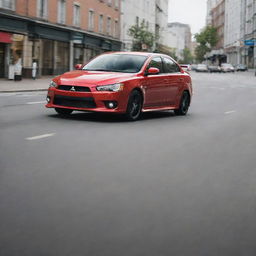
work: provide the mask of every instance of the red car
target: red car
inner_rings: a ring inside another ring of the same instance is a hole
[[[77,70],[55,77],[51,82],[48,91],[46,108],[54,108],[60,115],[69,115],[75,110],[114,113],[125,113],[129,120],[136,120],[140,117],[141,112],[165,110],[173,110],[178,115],[186,115],[190,105],[192,94],[192,83],[190,75],[181,68],[171,57],[162,54],[134,52],[118,52],[103,54],[95,58],[84,66],[80,65],[76,65]]]

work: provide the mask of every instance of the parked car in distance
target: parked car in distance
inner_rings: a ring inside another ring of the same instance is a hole
[[[213,72],[221,73],[222,71],[220,67],[218,66],[210,65],[212,66],[208,66],[208,69],[210,73],[215,73]]]
[[[191,65],[189,64],[180,64],[180,65],[184,71],[188,71],[187,72],[191,71]]]
[[[208,72],[208,68],[206,64],[198,64],[196,70],[196,72]]]
[[[230,72],[235,72],[235,71],[234,67],[230,64],[226,63],[222,63],[221,66],[222,73],[223,72],[225,73]]]
[[[191,70],[194,71],[196,70],[197,66],[197,64],[192,64],[191,66]]]
[[[238,64],[235,69],[237,71],[247,71],[248,69],[246,65],[242,64]]]
[[[58,114],[65,116],[71,114],[74,110],[125,114],[128,120],[135,121],[140,117],[141,112],[167,110],[174,110],[175,114],[180,115],[186,115],[189,108],[192,96],[192,83],[190,75],[181,68],[177,62],[167,55],[141,52],[117,52],[103,54],[95,58],[84,66],[77,64],[77,70],[65,73],[52,79],[48,90],[46,107],[55,109]]]

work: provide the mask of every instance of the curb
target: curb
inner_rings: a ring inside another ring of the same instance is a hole
[[[46,91],[49,89],[22,89],[24,90],[20,89],[22,90],[14,90],[6,91],[8,90],[2,91],[0,89],[0,93],[8,93],[23,92],[31,92],[42,91]]]

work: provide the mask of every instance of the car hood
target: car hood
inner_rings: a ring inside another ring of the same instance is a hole
[[[64,73],[65,74],[59,76],[54,79],[58,84],[65,85],[74,85],[78,86],[91,85],[101,85],[118,83],[131,78],[135,75],[130,73],[129,74],[125,73],[109,72],[89,71],[77,70],[79,71],[75,71]]]

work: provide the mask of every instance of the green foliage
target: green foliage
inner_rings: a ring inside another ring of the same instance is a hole
[[[217,44],[219,40],[219,37],[217,32],[217,28],[210,26],[206,26],[201,32],[196,34],[195,37],[196,40],[198,44],[195,51],[196,53],[196,59],[200,62],[204,60],[204,56],[206,53],[211,51]]]
[[[174,49],[163,45],[157,44],[156,43],[156,48],[154,52],[157,53],[165,54],[170,56],[171,57],[175,60],[176,60],[177,62],[178,58]]]
[[[154,34],[149,31],[148,32],[148,28],[145,24],[145,21],[143,20],[139,26],[137,25],[132,26],[129,30],[128,33],[132,38],[133,36],[133,45],[132,50],[135,51],[151,51],[154,44],[155,40]]]
[[[190,49],[186,48],[183,50],[183,59],[180,61],[185,64],[193,63],[193,59],[194,59],[191,53]]]

